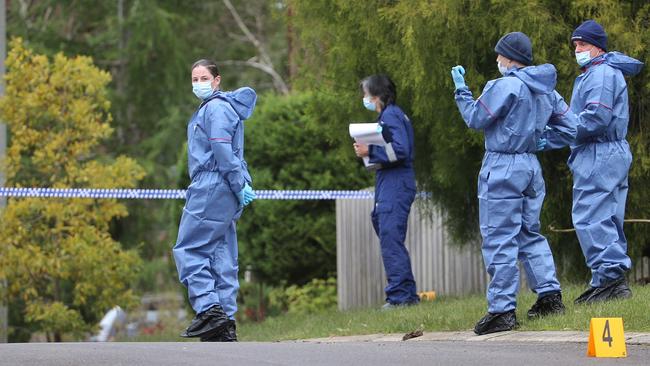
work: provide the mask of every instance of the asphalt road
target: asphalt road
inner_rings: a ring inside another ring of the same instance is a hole
[[[131,366],[146,365],[350,365],[358,366],[369,365],[375,366],[384,365],[524,365],[528,366],[543,365],[650,365],[650,345],[627,345],[628,357],[619,359],[595,359],[586,356],[586,343],[562,343],[450,342],[394,342],[304,343],[296,342],[219,344],[215,343],[118,343],[0,344],[0,365],[127,365]]]

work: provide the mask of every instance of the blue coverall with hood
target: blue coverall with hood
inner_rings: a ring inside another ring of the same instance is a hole
[[[487,83],[481,96],[475,101],[467,86],[457,89],[455,99],[462,116],[468,127],[484,131],[486,151],[478,179],[479,216],[480,229],[483,240],[482,251],[486,268],[491,278],[487,291],[488,313],[504,313],[516,309],[516,296],[519,285],[518,259],[522,262],[531,289],[541,297],[548,293],[560,291],[560,285],[557,279],[553,257],[547,240],[540,232],[540,213],[545,194],[545,186],[540,165],[536,157],[537,143],[547,124],[563,132],[559,137],[569,141],[575,133],[568,106],[554,89],[556,84],[556,70],[551,64],[518,68],[510,68],[503,77]]]
[[[583,67],[583,73],[575,80],[571,102],[571,110],[577,117],[577,136],[571,147],[571,153],[568,163],[573,175],[573,205],[572,214],[573,222],[586,262],[592,272],[591,287],[601,287],[619,279],[631,268],[631,261],[627,253],[627,244],[623,229],[624,216],[628,187],[628,172],[633,158],[626,138],[629,116],[629,108],[627,86],[624,76],[637,75],[644,64],[637,60],[617,52],[610,52],[594,58]]]
[[[191,182],[187,190],[186,201],[180,223],[178,237],[173,252],[180,280],[188,290],[190,304],[197,314],[208,310],[215,305],[220,305],[232,320],[237,309],[236,298],[239,287],[238,278],[238,251],[235,222],[241,214],[242,208],[236,196],[244,187],[245,183],[251,183],[251,178],[244,160],[244,121],[252,114],[256,100],[256,94],[252,88],[241,88],[233,92],[216,91],[201,104],[188,123],[188,163]]]
[[[377,145],[369,145],[369,163],[381,164],[381,168],[376,171],[375,198],[375,205],[372,215],[372,223],[380,241],[382,257],[387,280],[387,285],[385,289],[387,303],[394,304],[411,304],[419,301],[408,251],[404,243],[406,237],[408,220],[410,209],[415,197],[416,190],[415,177],[413,168],[414,150],[414,133],[409,119],[403,111],[395,104],[388,104],[378,117],[384,139],[388,143],[385,147]]]

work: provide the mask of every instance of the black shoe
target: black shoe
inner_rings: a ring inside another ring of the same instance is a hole
[[[220,332],[227,326],[229,319],[223,310],[220,305],[215,305],[210,309],[195,316],[191,323],[183,333],[181,333],[180,337],[206,337]]]
[[[515,309],[504,313],[488,313],[474,326],[474,331],[477,335],[481,335],[512,330],[518,326],[516,319]]]
[[[538,298],[536,302],[527,313],[529,319],[537,318],[553,314],[563,314],[565,311],[565,307],[562,301],[562,297],[560,292],[553,292],[548,294],[547,294],[542,297]]]
[[[632,293],[627,283],[626,279],[623,277],[619,279],[605,283],[600,287],[592,287],[579,296],[574,302],[576,304],[589,304],[602,301],[606,301],[618,299],[626,299],[632,297]]]
[[[201,342],[237,342],[236,329],[236,325],[234,320],[230,320],[226,326],[222,331],[211,336],[205,336],[200,338]]]
[[[574,300],[574,304],[582,304],[586,302],[593,294],[598,288],[594,287],[590,287],[590,288],[583,292],[579,297]]]
[[[632,292],[627,283],[627,281],[624,277],[621,282],[615,286],[612,290],[610,297],[608,300],[617,299],[627,299],[632,297]]]

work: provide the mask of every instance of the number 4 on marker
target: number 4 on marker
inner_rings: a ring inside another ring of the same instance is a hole
[[[612,342],[613,340],[611,336],[610,328],[609,324],[609,320],[608,318],[605,322],[602,339],[603,342],[608,342],[609,347],[612,347]]]
[[[587,355],[594,357],[627,357],[622,318],[592,318],[590,322],[590,331]],[[602,338],[596,336],[602,334]]]

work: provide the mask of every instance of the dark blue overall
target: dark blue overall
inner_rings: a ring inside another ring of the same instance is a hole
[[[414,150],[414,142],[413,129],[409,119],[397,105],[390,104],[381,113],[378,120],[383,129],[382,134],[388,144],[384,147],[370,144],[369,159],[371,163],[382,164],[376,173],[375,198],[375,205],[372,214],[372,222],[380,241],[383,263],[387,278],[387,285],[385,289],[387,302],[393,304],[402,304],[415,303],[419,301],[409,255],[404,243],[407,231],[407,224],[411,206],[414,200],[416,191],[415,177],[413,168]]]

